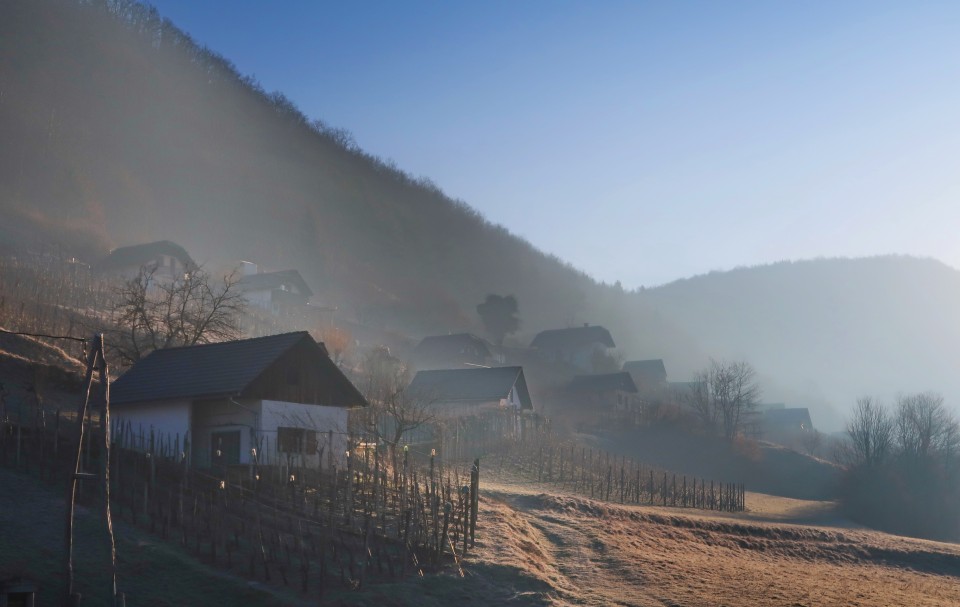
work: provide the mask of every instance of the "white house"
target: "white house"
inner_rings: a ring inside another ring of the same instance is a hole
[[[95,266],[95,270],[103,274],[113,275],[126,279],[136,278],[142,267],[153,272],[153,278],[161,280],[172,280],[183,277],[187,273],[194,271],[198,266],[183,247],[170,241],[159,241],[150,243],[121,247],[115,249]]]
[[[351,410],[367,406],[365,399],[329,357],[325,348],[304,331],[251,339],[157,350],[135,364],[111,386],[111,404],[116,422],[132,429],[134,434],[163,436],[166,443],[190,441],[187,456],[196,467],[257,463],[274,464],[293,458],[298,465],[327,467],[346,452]]]
[[[294,269],[269,272],[259,272],[257,265],[250,262],[241,262],[242,276],[238,285],[243,293],[245,298],[251,305],[277,315],[300,311],[307,306],[309,300],[313,293],[299,272]]]
[[[465,445],[488,445],[500,440],[521,438],[523,413],[532,413],[533,407],[522,368],[517,366],[485,368],[481,367],[419,371],[406,390],[408,397],[431,410],[435,421],[404,438],[405,443],[439,443],[442,452],[455,456],[464,456],[469,453],[463,449]]]

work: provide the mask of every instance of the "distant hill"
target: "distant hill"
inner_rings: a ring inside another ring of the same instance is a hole
[[[715,273],[635,292],[604,285],[488,221],[463,202],[450,198],[426,178],[415,178],[356,147],[347,133],[306,117],[282,94],[265,92],[255,80],[239,75],[229,61],[194,41],[150,7],[129,1],[5,0],[0,9],[0,253],[55,242],[64,253],[92,261],[114,246],[159,240],[178,241],[200,262],[215,266],[247,258],[269,269],[298,268],[323,304],[336,305],[341,318],[418,337],[434,333],[483,332],[474,307],[489,293],[517,295],[522,326],[512,344],[525,346],[537,331],[589,323],[607,326],[625,359],[664,358],[671,381],[684,381],[711,356],[747,358],[760,370],[769,399],[814,406],[814,424],[830,419],[830,407],[846,408],[857,394],[935,388],[960,403],[960,382],[954,372],[958,327],[951,314],[960,307],[958,272],[934,261],[903,258],[813,261]]]
[[[960,272],[938,261],[900,256],[884,256],[864,259],[827,259],[781,263],[707,274],[646,291],[645,302],[696,337],[702,348],[716,356],[745,357],[768,379],[767,399],[814,407],[814,425],[832,422],[827,403],[844,410],[859,396],[869,394],[891,400],[897,392],[940,391],[955,408],[960,401]]]

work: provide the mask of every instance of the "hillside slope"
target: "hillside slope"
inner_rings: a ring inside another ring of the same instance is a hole
[[[766,376],[773,379],[767,400],[793,400],[793,404],[811,404],[825,421],[833,421],[827,403],[845,409],[861,395],[872,394],[890,401],[899,392],[940,391],[951,405],[960,405],[960,376],[955,372],[960,360],[960,272],[937,261],[900,256],[886,256],[862,259],[829,259],[781,263],[709,274],[675,282],[646,292],[647,303],[696,336],[705,350],[720,355],[747,358]]]
[[[524,339],[539,329],[588,322],[607,324],[630,351],[639,343],[634,326],[645,325],[644,342],[680,356],[693,349],[692,340],[638,308],[622,290],[606,287],[486,220],[464,203],[451,199],[426,179],[415,179],[356,147],[345,132],[308,120],[281,93],[265,93],[253,79],[239,76],[227,60],[202,47],[154,11],[134,2],[82,3],[75,0],[13,0],[0,5],[0,206],[6,220],[0,231],[0,243],[14,248],[40,241],[60,242],[65,250],[92,258],[113,246],[158,239],[176,240],[200,261],[215,264],[247,259],[273,269],[297,267],[325,303],[339,306],[343,315],[417,334],[480,329],[474,307],[489,293],[515,293],[520,303]]]

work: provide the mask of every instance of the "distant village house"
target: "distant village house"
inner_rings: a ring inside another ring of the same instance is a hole
[[[241,262],[242,275],[238,285],[250,305],[276,315],[281,315],[299,312],[303,311],[313,293],[299,272],[295,269],[267,272],[259,272],[257,265],[250,262]]]
[[[628,372],[631,376],[638,390],[642,393],[647,393],[661,390],[667,387],[667,374],[664,363],[662,359],[650,359],[625,362],[622,367],[623,371]]]
[[[410,436],[411,442],[439,442],[447,454],[466,455],[462,448],[466,444],[478,445],[511,438],[521,438],[523,425],[520,420],[523,413],[532,413],[533,405],[521,366],[454,369],[419,371],[406,389],[408,396],[428,406],[435,416],[436,422],[418,437]]]
[[[144,244],[121,247],[112,250],[107,256],[94,266],[95,271],[101,274],[115,276],[128,280],[136,278],[142,269],[152,272],[154,280],[166,280],[170,281],[181,278],[196,269],[197,265],[184,248],[176,243],[165,240]]]
[[[418,370],[455,368],[472,365],[477,366],[489,366],[494,360],[490,348],[486,340],[469,333],[461,333],[449,335],[431,336],[423,338],[413,351],[413,361]]]
[[[594,370],[594,361],[597,354],[606,355],[608,350],[616,347],[610,332],[604,327],[585,324],[581,327],[561,329],[545,330],[536,335],[531,343],[530,347],[537,350],[543,359],[552,363],[567,364],[583,371],[590,372]]]

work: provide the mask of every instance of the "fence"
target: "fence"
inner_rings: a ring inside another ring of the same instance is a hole
[[[448,466],[431,456],[422,464],[403,451],[395,469],[381,449],[354,446],[343,465],[325,469],[275,465],[217,466],[204,470],[191,469],[183,453],[190,451],[189,437],[180,440],[156,434],[139,436],[119,425],[115,431],[110,456],[111,500],[114,520],[122,520],[181,544],[203,560],[258,580],[299,588],[300,592],[320,596],[332,589],[358,589],[368,582],[419,575],[453,564],[462,575],[461,559],[475,543],[479,487],[479,460],[465,466]],[[77,443],[66,438],[75,434],[76,420],[59,412],[48,416],[38,411],[34,417],[0,420],[0,464],[22,469],[58,484],[70,478]],[[95,416],[87,416],[81,472],[100,470],[99,423]],[[80,481],[79,500],[89,502],[98,498],[96,479]]]
[[[497,469],[497,475],[552,485],[587,497],[626,504],[640,504],[696,508],[732,512],[745,510],[745,488],[742,483],[724,482],[680,475],[602,450],[580,445],[551,432],[548,425],[544,424],[526,432],[524,440],[515,443],[487,459],[488,465]]]

